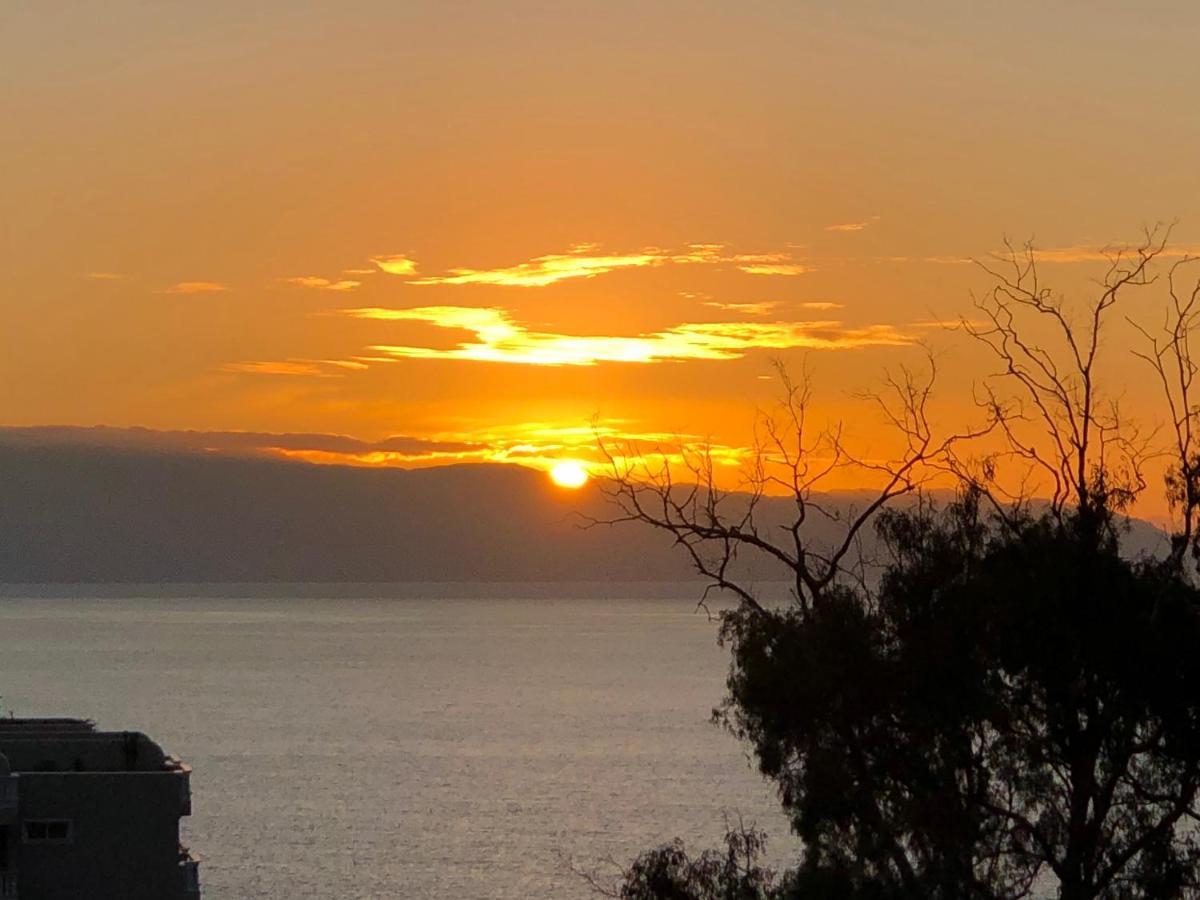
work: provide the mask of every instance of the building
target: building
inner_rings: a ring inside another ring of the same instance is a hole
[[[179,843],[179,820],[191,812],[190,768],[139,732],[99,732],[92,722],[73,719],[0,719],[0,899],[36,900],[191,900],[200,896],[197,859]]]

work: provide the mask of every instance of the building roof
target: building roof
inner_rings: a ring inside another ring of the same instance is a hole
[[[167,755],[158,744],[142,733],[129,731],[111,732],[97,730],[95,723],[88,720],[64,718],[0,719],[0,775],[15,773],[88,772],[146,772],[183,770],[185,766],[176,759]]]

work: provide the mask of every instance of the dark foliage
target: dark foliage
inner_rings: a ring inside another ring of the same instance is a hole
[[[688,857],[677,843],[641,856],[627,874],[622,896],[630,900],[734,898],[1016,898],[1029,896],[1039,874],[1057,880],[1062,899],[1163,900],[1200,897],[1197,791],[1200,786],[1200,595],[1176,564],[1122,559],[1111,523],[1047,517],[987,528],[973,494],[940,515],[926,508],[882,515],[878,526],[894,557],[876,594],[839,587],[810,605],[763,611],[744,606],[726,615],[722,634],[734,653],[727,701],[718,716],[753,747],[763,774],[774,781],[806,853],[801,867],[776,878],[756,862],[761,844],[733,834],[726,852]]]
[[[774,873],[760,863],[765,837],[757,831],[739,828],[728,830],[724,851],[708,850],[694,857],[688,855],[681,842],[677,840],[642,854],[626,872],[623,884],[610,894],[623,900],[757,900],[778,896],[774,889]]]
[[[1153,228],[1139,247],[1113,252],[1096,296],[1078,317],[1038,277],[1036,251],[1011,247],[1000,268],[985,267],[995,286],[975,304],[982,321],[962,325],[1001,366],[995,379],[979,387],[984,429],[938,438],[927,411],[933,378],[889,378],[879,407],[904,440],[901,456],[885,462],[849,457],[836,428],[826,439],[807,437],[808,386],[787,381],[781,416],[768,420],[749,499],[731,514],[706,456],[691,466],[695,488],[680,488],[666,467],[643,478],[613,467],[621,518],[668,531],[715,587],[734,593],[740,605],[723,616],[721,637],[733,652],[727,697],[716,718],[751,745],[762,773],[773,781],[803,850],[796,868],[752,883],[755,894],[722,893],[728,883],[696,880],[711,855],[690,859],[674,844],[642,856],[625,882],[643,889],[630,897],[850,898],[860,900],[1014,900],[1055,889],[1060,900],[1200,900],[1200,600],[1195,565],[1200,563],[1200,408],[1191,389],[1200,369],[1190,338],[1200,323],[1200,281],[1186,291],[1176,281],[1190,257],[1168,270],[1168,323],[1161,333],[1143,330],[1149,362],[1163,387],[1175,440],[1166,483],[1178,524],[1166,558],[1132,557],[1121,553],[1122,513],[1145,488],[1151,444],[1096,385],[1103,323],[1122,295],[1154,284],[1167,233]],[[804,530],[812,515],[828,515],[813,492],[826,473],[849,465],[875,475],[883,487],[846,524],[844,540],[825,548]],[[736,573],[739,551],[767,556],[794,583],[793,602],[780,609],[761,604]],[[782,526],[756,514],[756,501],[770,489],[787,490],[796,504],[794,520]],[[923,492],[933,473],[956,476],[963,493],[940,512]],[[983,433],[1000,437],[1000,448],[973,459],[959,448]],[[877,530],[885,559],[867,558],[862,530]],[[1035,505],[1026,489],[1037,482],[1046,498]],[[1035,332],[1053,340],[1050,350],[1029,338]]]
[[[1058,880],[1061,898],[1179,898],[1200,896],[1200,849],[1195,832],[1200,774],[1200,595],[1176,564],[1122,559],[1111,523],[1049,517],[986,528],[973,494],[941,516],[925,510],[885,513],[879,527],[895,558],[874,597],[847,588],[826,592],[812,606],[762,612],[743,607],[727,615],[723,633],[733,650],[733,664],[723,718],[753,746],[763,773],[774,781],[812,867],[843,869],[905,897],[1010,898],[1028,896],[1035,877],[1047,871]]]

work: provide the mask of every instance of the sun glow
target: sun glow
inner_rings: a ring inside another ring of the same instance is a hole
[[[588,480],[589,476],[586,468],[579,462],[572,460],[566,460],[556,464],[550,471],[550,478],[557,486],[569,489],[577,489],[583,486]]]

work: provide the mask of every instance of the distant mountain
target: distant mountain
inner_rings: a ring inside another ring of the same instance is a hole
[[[598,510],[601,501],[595,489],[567,495],[537,472],[512,466],[468,465],[406,471],[313,465],[282,461],[63,445],[39,447],[0,446],[0,582],[329,582],[569,580],[659,578],[670,580],[690,577],[685,561],[666,551],[665,540],[635,529],[579,529],[575,511]]]
[[[0,442],[0,583],[295,582],[372,582],[687,581],[697,577],[669,537],[640,525],[582,528],[580,514],[602,518],[614,512],[595,483],[573,493],[554,487],[542,473],[510,465],[463,465],[411,470],[319,466],[296,462],[65,443]],[[1161,534],[1139,522],[1135,544],[1150,546]],[[785,501],[771,501],[765,514],[781,520],[788,513]],[[760,580],[783,579],[784,572],[765,568],[751,573]]]

